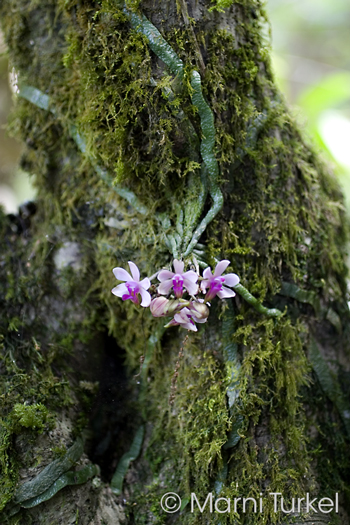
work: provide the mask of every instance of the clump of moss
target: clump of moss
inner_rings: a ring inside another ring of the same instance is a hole
[[[46,231],[23,250],[23,261],[34,251],[33,270],[22,272],[8,257],[4,305],[9,314],[6,320],[5,380],[10,384],[18,377],[19,393],[12,391],[3,412],[10,415],[13,406],[44,404],[48,411],[63,399],[68,402],[68,390],[53,374],[50,363],[71,348],[76,339],[86,343],[92,332],[107,327],[125,351],[129,368],[138,370],[138,360],[148,352],[149,361],[143,370],[150,387],[142,393],[143,411],[153,429],[146,454],[149,488],[146,497],[138,487],[133,497],[159,524],[165,519],[154,509],[164,488],[206,496],[225,463],[229,466],[222,494],[255,496],[263,489],[283,491],[287,498],[301,492],[312,463],[301,393],[308,385],[310,370],[305,355],[309,327],[297,320],[305,316],[315,322],[311,308],[288,301],[290,309],[280,321],[264,318],[247,308],[238,298],[234,305],[236,315],[230,341],[237,344],[241,360],[240,393],[234,412],[230,416],[225,394],[229,380],[221,344],[221,323],[217,322],[189,340],[180,369],[174,406],[168,404],[170,384],[182,338],[175,329],[149,349],[158,324],[131,304],[117,303],[110,291],[114,283],[112,268],[133,259],[148,276],[170,261],[163,240],[164,232],[154,220],[154,211],[165,212],[174,226],[179,204],[188,198],[188,177],[198,168],[189,146],[188,121],[200,135],[199,119],[191,107],[188,85],[180,92],[150,51],[145,38],[131,29],[120,4],[106,0],[97,3],[71,1],[48,7],[38,36],[55,27],[46,49],[31,43],[21,16],[32,22],[38,16],[37,2],[21,3],[13,20],[6,11],[7,1],[1,9],[14,64],[21,75],[50,96],[57,115],[48,114],[24,101],[18,102],[11,128],[28,143],[22,164],[37,177]],[[213,222],[204,236],[209,264],[216,258],[228,258],[244,285],[261,300],[274,306],[283,279],[318,294],[327,305],[331,301],[342,316],[346,272],[343,248],[346,236],[337,187],[302,139],[274,86],[266,48],[260,32],[265,15],[260,1],[235,2],[234,35],[222,30],[202,31],[193,26],[207,61],[202,90],[215,114],[216,146],[225,201],[222,215]],[[78,276],[71,268],[63,271],[51,296],[59,292],[67,301],[75,295],[89,305],[81,319],[64,324],[64,331],[55,335],[53,355],[32,344],[31,335],[46,329],[23,322],[25,305],[42,296],[50,269],[50,246],[64,242],[65,237],[84,246],[83,266]],[[98,161],[120,183],[132,190],[150,210],[143,218],[99,178],[90,162],[82,159],[69,134],[72,122],[85,134],[88,155]],[[196,50],[188,28],[164,28],[164,37],[186,63],[186,73],[196,64]],[[4,492],[10,498],[16,471],[9,459],[12,436],[5,436],[2,460],[7,477]],[[243,417],[239,444],[226,455],[222,447],[237,416]],[[26,344],[20,348],[16,342],[16,332],[26,333]],[[105,219],[120,214],[118,227],[107,226]],[[266,435],[260,441],[254,430],[264,421]],[[201,518],[184,511],[183,522],[189,524]],[[174,101],[164,96],[163,87],[174,89]],[[212,8],[227,8],[231,2],[218,0]],[[265,120],[260,129],[253,123],[263,115]],[[280,518],[269,509],[271,524]],[[344,479],[338,459],[336,471]],[[257,140],[247,141],[252,130]],[[29,49],[33,65],[27,65]],[[327,490],[334,486],[328,478]]]
[[[230,8],[233,3],[233,0],[213,0],[211,1],[215,4],[213,6],[209,8],[209,12],[213,11],[224,12],[224,10]]]
[[[42,403],[38,403],[33,405],[28,405],[16,403],[13,408],[11,415],[15,421],[17,418],[17,424],[22,427],[33,429],[42,432],[45,426],[47,420],[48,414],[48,410]]]

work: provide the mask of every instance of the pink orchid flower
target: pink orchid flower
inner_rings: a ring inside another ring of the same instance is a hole
[[[198,291],[198,287],[197,283],[198,277],[197,273],[191,270],[184,273],[184,263],[175,259],[173,262],[175,273],[167,270],[163,270],[158,274],[158,278],[161,283],[158,288],[158,293],[166,296],[173,287],[176,298],[182,298],[184,287],[190,295],[195,295]]]
[[[184,306],[179,313],[178,311],[174,316],[174,318],[164,327],[167,327],[179,325],[189,330],[193,331],[197,331],[196,323],[203,323],[207,322],[209,311],[208,307],[202,303],[195,303],[191,302],[188,308]]]
[[[139,296],[141,296],[141,307],[149,307],[151,300],[151,296],[147,290],[148,290],[151,284],[149,279],[145,278],[140,282],[140,273],[138,268],[135,263],[130,261],[128,262],[132,277],[125,269],[118,267],[114,268],[113,272],[116,278],[121,281],[125,281],[126,282],[118,285],[112,289],[112,293],[118,297],[121,297],[123,301],[130,299],[136,304],[140,304],[140,300]]]
[[[234,291],[223,285],[225,284],[228,286],[232,287],[238,284],[240,280],[238,276],[232,273],[222,276],[222,274],[230,263],[230,261],[226,260],[222,260],[217,264],[213,275],[210,267],[206,268],[203,273],[203,279],[201,283],[201,288],[204,294],[207,287],[209,289],[205,297],[205,301],[211,300],[217,295],[222,299],[232,297],[236,295]]]
[[[191,314],[190,310],[186,307],[179,311],[181,312],[176,313],[174,317],[165,327],[169,327],[178,325],[182,326],[182,327],[192,331],[197,331],[197,327],[196,326],[192,315]]]

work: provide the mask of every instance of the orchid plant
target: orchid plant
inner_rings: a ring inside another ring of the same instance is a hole
[[[233,273],[222,275],[231,262],[227,260],[223,260],[218,263],[213,274],[210,267],[205,268],[202,276],[192,270],[184,272],[184,262],[175,259],[173,262],[174,272],[164,269],[155,274],[161,284],[151,287],[151,282],[149,278],[140,279],[140,273],[138,267],[132,261],[128,261],[131,275],[123,268],[117,267],[112,270],[118,280],[123,282],[112,289],[112,293],[124,300],[131,300],[134,304],[149,308],[154,317],[173,317],[164,327],[169,327],[178,325],[188,330],[197,331],[196,323],[205,323],[209,315],[210,302],[215,296],[224,299],[235,296],[235,292],[231,289],[239,283],[239,277]]]

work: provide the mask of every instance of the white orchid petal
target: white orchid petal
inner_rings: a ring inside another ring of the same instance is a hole
[[[147,307],[150,305],[151,301],[151,295],[146,290],[141,287],[140,288],[139,292],[142,298],[141,306],[143,307]]]
[[[229,266],[230,262],[231,261],[225,260],[221,260],[216,266],[214,273],[214,277],[220,276],[226,269]]]
[[[198,279],[198,275],[195,271],[191,270],[186,272],[182,275],[184,279],[187,279],[193,282],[194,283],[196,283]]]
[[[181,314],[176,314],[174,317],[174,322],[189,330],[193,331],[197,331],[197,328],[193,322],[191,322],[191,321],[187,315],[183,316],[179,315]]]
[[[128,262],[132,276],[134,281],[139,282],[140,278],[140,273],[138,268],[135,263],[131,262],[133,261],[128,261]]]
[[[178,323],[177,323],[173,318],[170,322],[163,326],[166,328],[173,326],[177,326],[180,324]]]
[[[186,322],[188,322],[188,317],[185,313],[185,316],[181,310],[180,312],[175,314],[174,316],[174,320],[178,323],[180,324]]]
[[[161,283],[158,287],[158,293],[162,295],[167,295],[172,287],[173,283],[172,284],[172,280],[162,281]]]
[[[198,293],[198,285],[189,280],[185,278],[184,281],[184,285],[190,295],[194,295]]]
[[[174,275],[174,273],[167,270],[163,270],[159,272],[158,276],[158,280],[161,282],[166,281],[164,280],[172,279],[172,278]]]
[[[141,287],[145,289],[145,290],[149,290],[147,289],[151,286],[151,282],[150,281],[147,277],[145,278],[139,283]]]
[[[187,322],[188,320],[187,315],[185,319],[183,319],[183,317],[178,313],[176,313],[173,318],[176,323],[180,324],[184,322]]]
[[[194,316],[192,316],[193,319],[195,323],[206,323],[208,318],[202,319],[200,319]]]
[[[224,276],[224,283],[229,286],[232,287],[238,284],[240,280],[238,276],[235,274],[231,273]]]
[[[175,273],[182,274],[184,269],[184,263],[185,262],[174,259],[173,264],[174,270],[175,268]]]
[[[187,329],[195,332],[197,331],[197,328],[195,324],[189,323],[183,323],[180,325]]]
[[[129,273],[124,269],[119,267],[117,267],[113,269],[113,272],[115,276],[118,280],[125,281],[133,281],[133,279]]]
[[[208,280],[203,280],[201,283],[201,290],[205,293],[206,288],[210,287],[210,281]]]
[[[212,276],[213,278],[212,274],[211,269],[212,268],[208,267],[204,270],[203,274],[203,278],[206,279],[210,279]]]
[[[118,285],[112,289],[112,292],[115,296],[120,297],[121,297],[127,293],[129,293],[129,292],[125,284],[124,283]]]
[[[190,310],[186,307],[179,312],[174,315],[174,318],[176,322],[181,323],[190,321],[189,320],[189,318]]]
[[[228,297],[233,297],[236,295],[234,291],[224,286],[222,288],[217,294],[221,299],[230,298]]]

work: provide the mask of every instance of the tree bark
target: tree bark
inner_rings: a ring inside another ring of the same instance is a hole
[[[1,216],[1,384],[1,522],[42,524],[195,523],[275,524],[286,523],[347,523],[349,515],[349,311],[346,300],[346,262],[347,225],[342,200],[336,181],[303,138],[275,87],[264,32],[266,15],[260,2],[199,1],[131,2],[2,0],[0,15],[12,65],[18,76],[19,93],[9,126],[26,147],[20,164],[33,176],[38,192],[37,202],[21,206],[18,216]],[[164,319],[153,319],[149,312],[110,294],[115,282],[111,269],[135,261],[144,277],[170,265],[176,254],[190,267],[193,254],[213,268],[217,259],[229,259],[242,284],[267,308],[279,309],[284,315],[272,317],[255,309],[240,295],[225,301],[213,299],[208,322],[186,338],[182,327],[163,329]],[[192,81],[194,69],[200,75],[203,94],[215,119],[215,155],[219,168],[218,191],[210,176],[200,179],[206,159],[203,122]],[[181,227],[192,234],[223,192],[223,206],[206,228],[188,253]],[[157,39],[141,27],[141,13],[158,31],[184,66],[168,66]],[[339,506],[328,513],[306,508],[307,492],[311,499],[329,498]],[[175,492],[182,498],[181,510],[168,514],[160,505],[164,493]],[[201,196],[201,180],[207,180],[209,192],[202,213],[191,227]],[[191,500],[193,493],[202,507],[209,493],[213,495],[213,513],[207,504],[203,512]],[[228,502],[214,505],[217,498],[231,498],[231,513],[223,512]],[[285,507],[275,504],[271,493],[281,493]],[[253,498],[247,505],[234,498]]]

